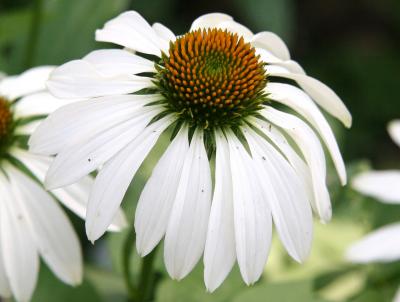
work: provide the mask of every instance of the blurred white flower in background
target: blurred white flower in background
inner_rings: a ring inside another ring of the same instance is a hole
[[[29,142],[32,151],[56,157],[47,174],[46,185],[51,189],[67,186],[99,168],[89,201],[86,229],[89,240],[97,240],[106,230],[135,174],[164,131],[169,127],[174,135],[168,148],[156,165],[140,197],[136,212],[135,223],[137,249],[142,256],[151,252],[165,235],[164,257],[167,270],[173,279],[182,279],[191,271],[204,253],[205,281],[208,290],[213,291],[222,283],[237,260],[244,281],[248,284],[256,282],[262,274],[270,249],[273,222],[287,252],[298,262],[304,261],[309,254],[313,231],[312,208],[324,223],[331,219],[331,205],[326,183],[326,161],[319,135],[330,153],[342,183],[346,184],[346,171],[334,134],[317,105],[350,127],[351,115],[339,97],[323,83],[305,74],[304,70],[291,58],[287,47],[278,36],[270,32],[253,33],[227,15],[216,13],[204,15],[194,21],[189,32],[177,37],[159,22],[150,26],[138,12],[128,11],[106,23],[103,29],[96,31],[96,40],[120,44],[125,49],[105,49],[92,52],[80,60],[74,60],[59,67],[51,75],[47,88],[56,96],[63,98],[91,98],[64,107],[49,116],[39,127]],[[276,108],[276,104],[294,110],[305,120]],[[215,183],[213,188],[210,165],[215,154]],[[282,78],[296,82],[300,88],[278,82]],[[295,145],[288,144],[288,137]]]
[[[39,269],[39,254],[57,277],[67,284],[76,285],[82,281],[82,259],[80,243],[70,222],[55,198],[84,219],[89,191],[93,181],[89,175],[85,177],[76,184],[47,193],[42,186],[51,158],[45,156],[32,154],[26,150],[26,142],[27,138],[45,116],[68,102],[55,98],[45,91],[45,82],[54,67],[45,66],[31,69],[18,76],[4,77],[0,79],[0,296],[7,297],[13,296],[19,302],[29,301],[35,288]],[[118,230],[126,224],[124,215],[120,211],[112,229]]]
[[[356,263],[385,262],[400,261],[400,223],[395,223],[390,225],[380,228],[372,232],[359,241],[350,246],[346,253],[346,258],[350,261]],[[354,189],[361,193],[374,198],[382,203],[395,204],[400,204],[400,170],[386,170],[384,171],[370,171],[364,172],[358,175],[353,179],[351,184]],[[390,123],[388,127],[388,131],[395,143],[400,146],[400,120],[395,120]],[[400,291],[394,301],[400,302]]]

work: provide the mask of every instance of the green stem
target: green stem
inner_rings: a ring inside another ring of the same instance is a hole
[[[154,262],[156,257],[157,247],[151,252],[151,253],[142,259],[142,263],[139,282],[138,287],[138,302],[143,302],[148,301],[149,297],[150,299],[150,294],[154,288],[154,284],[155,278],[153,270],[154,268]]]
[[[39,35],[41,23],[43,6],[43,0],[35,0],[33,6],[33,10],[31,22],[30,31],[26,51],[25,68],[29,68],[33,66],[34,59],[36,54]]]
[[[126,288],[127,288],[129,297],[128,302],[132,302],[136,301],[138,294],[137,290],[136,289],[132,280],[131,272],[130,267],[131,269],[131,255],[134,245],[136,238],[136,233],[131,230],[130,230],[126,238],[123,249],[123,271]]]
[[[123,271],[125,283],[126,287],[128,291],[128,302],[144,302],[151,298],[152,291],[154,290],[155,276],[153,272],[153,268],[157,247],[148,255],[142,259],[141,267],[138,282],[136,287],[134,281],[133,283],[131,272],[131,256],[136,238],[134,231],[130,231],[126,237],[123,249]]]

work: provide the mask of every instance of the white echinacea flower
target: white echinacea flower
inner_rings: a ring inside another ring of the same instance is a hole
[[[312,207],[324,223],[331,219],[331,205],[326,183],[326,162],[319,135],[329,150],[342,183],[346,184],[346,170],[334,134],[316,104],[350,127],[351,116],[340,98],[323,83],[307,75],[295,61],[291,60],[288,48],[278,36],[270,32],[253,33],[227,15],[218,13],[204,15],[194,21],[189,32],[176,37],[166,26],[156,23],[151,26],[136,11],[128,11],[106,23],[103,29],[96,31],[96,40],[122,45],[125,49],[106,49],[94,51],[83,58],[62,65],[52,73],[47,85],[53,95],[63,98],[91,98],[64,107],[49,116],[30,139],[30,146],[33,151],[49,155],[57,155],[47,174],[46,185],[52,189],[71,184],[95,170],[100,169],[89,198],[86,226],[88,238],[94,241],[102,235],[110,222],[136,172],[161,135],[167,128],[171,129],[173,138],[168,148],[156,165],[140,197],[135,218],[138,253],[143,256],[151,252],[165,235],[164,258],[168,273],[175,279],[181,279],[190,272],[204,253],[205,283],[208,290],[213,291],[222,283],[237,260],[244,282],[252,285],[262,274],[268,256],[272,233],[272,220],[288,253],[300,263],[309,255],[313,232]],[[276,108],[275,104],[295,110],[303,119]],[[215,181],[213,190],[210,162],[215,155]],[[292,80],[300,87],[279,82],[280,78]]]
[[[44,66],[31,69],[18,76],[4,77],[0,79],[0,296],[6,297],[14,296],[17,301],[22,302],[29,301],[36,285],[39,268],[39,255],[59,279],[68,284],[73,285],[79,284],[82,279],[82,258],[79,240],[68,218],[55,200],[54,197],[81,217],[85,217],[87,199],[93,182],[90,176],[86,176],[76,184],[47,193],[42,185],[46,172],[51,162],[51,157],[32,154],[26,150],[26,142],[28,137],[46,115],[63,105],[67,104],[67,101],[55,98],[45,91],[45,82],[54,67]],[[126,224],[123,214],[119,213],[118,220],[112,228],[118,230]]]

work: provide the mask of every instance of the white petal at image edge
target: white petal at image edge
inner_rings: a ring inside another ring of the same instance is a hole
[[[370,171],[362,173],[356,176],[352,181],[352,187],[357,191],[365,195],[375,198],[383,203],[398,204],[400,203],[400,170],[386,170],[384,171]]]
[[[400,260],[400,223],[393,224],[383,227],[368,234],[359,241],[350,246],[346,252],[346,259],[352,262],[359,263],[382,262],[390,262]]]

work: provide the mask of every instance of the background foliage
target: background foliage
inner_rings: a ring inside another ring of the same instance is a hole
[[[94,30],[103,25],[105,21],[128,9],[138,10],[150,22],[161,22],[177,33],[186,32],[194,18],[203,13],[218,11],[230,14],[254,31],[269,30],[280,34],[290,47],[293,58],[301,63],[307,72],[331,86],[344,100],[354,117],[354,126],[347,132],[336,121],[332,121],[348,167],[349,175],[371,168],[400,168],[400,152],[390,140],[385,128],[388,121],[400,117],[400,101],[398,96],[400,61],[400,2],[396,0],[352,0],[207,0],[199,1],[173,0],[134,1],[121,0],[0,0],[0,70],[9,74],[18,73],[31,66],[57,64],[80,57],[93,49],[107,47],[94,41]],[[341,191],[336,177],[330,168],[329,182],[333,197],[334,213],[333,221],[327,225],[316,224],[315,238],[311,258],[303,265],[299,265],[289,258],[276,239],[263,278],[254,286],[249,288],[244,285],[236,267],[221,288],[212,295],[206,293],[203,285],[201,264],[181,283],[167,279],[160,251],[157,261],[157,290],[153,300],[167,302],[273,301],[298,301],[317,302],[350,301],[355,302],[390,301],[400,283],[400,263],[357,266],[346,263],[343,259],[343,253],[348,244],[374,228],[399,220],[400,207],[382,204],[359,195],[347,187]],[[84,285],[73,289],[60,283],[43,264],[34,302],[61,301],[126,301],[126,291],[122,275],[123,246],[130,229],[120,234],[109,234],[93,246],[82,236],[87,266]],[[158,154],[153,154],[144,164],[128,193],[124,204],[131,223],[138,195]],[[34,23],[38,4],[42,5],[39,30],[35,31]],[[139,269],[138,255],[132,255],[132,273],[136,274]],[[79,232],[84,234],[82,221],[70,215]]]

